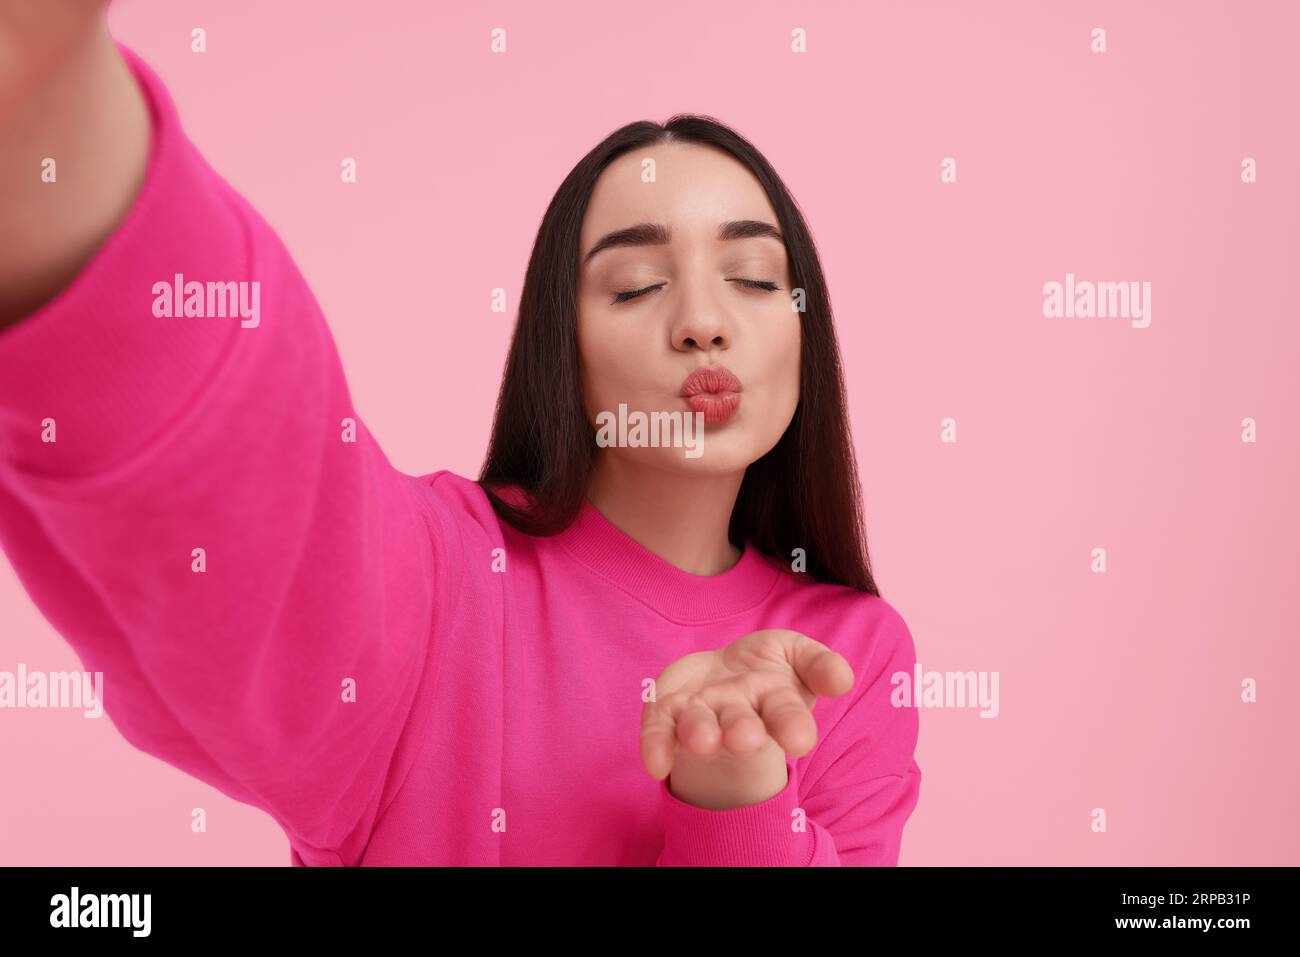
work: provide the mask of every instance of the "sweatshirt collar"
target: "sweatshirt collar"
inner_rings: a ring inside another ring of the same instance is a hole
[[[666,618],[681,622],[700,622],[720,619],[746,611],[762,602],[772,590],[780,576],[779,568],[749,542],[745,542],[742,555],[734,567],[715,575],[695,575],[678,568],[649,550],[616,526],[588,500],[584,501],[575,520],[556,537],[565,550],[581,563],[614,585],[649,605]]]

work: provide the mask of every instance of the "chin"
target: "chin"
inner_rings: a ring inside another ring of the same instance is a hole
[[[687,455],[687,448],[627,449],[621,450],[634,463],[681,474],[718,475],[742,472],[767,451],[751,437],[710,429],[706,433],[696,455]]]

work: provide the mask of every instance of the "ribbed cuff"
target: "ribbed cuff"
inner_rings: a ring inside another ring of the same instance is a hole
[[[658,862],[659,866],[808,866],[812,859],[816,841],[812,822],[794,813],[799,806],[794,763],[786,756],[788,780],[784,789],[762,803],[724,810],[705,809],[683,802],[672,794],[666,777],[660,784],[665,840],[665,845]]]

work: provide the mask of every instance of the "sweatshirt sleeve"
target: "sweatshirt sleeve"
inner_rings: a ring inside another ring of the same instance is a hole
[[[666,778],[660,785],[666,843],[655,866],[897,866],[903,829],[918,801],[921,773],[913,755],[920,727],[916,708],[893,706],[891,676],[898,672],[913,673],[915,646],[906,624],[894,609],[876,598],[883,611],[873,630],[872,655],[858,681],[856,697],[824,734],[812,754],[798,760],[786,755],[788,782],[783,790],[760,804],[718,811],[696,807],[673,797]]]
[[[329,330],[309,289],[270,226],[209,167],[182,131],[174,106],[160,80],[129,50],[122,48],[150,105],[152,129],[146,180],[126,218],[67,288],[42,308],[0,333],[0,542],[33,601],[91,672],[102,672],[102,707],[129,743],[274,816],[308,864],[354,864],[403,771],[394,760],[426,660],[443,559],[443,517],[430,509],[416,479],[394,470],[356,415]]]

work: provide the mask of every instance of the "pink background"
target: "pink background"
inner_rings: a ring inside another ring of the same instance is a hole
[[[1000,672],[1000,716],[985,720],[974,710],[923,709],[917,759],[924,773],[920,802],[905,832],[901,864],[1300,864],[1297,669],[1300,664],[1300,387],[1295,280],[1300,245],[1300,5],[1288,2],[998,3],[675,2],[563,5],[119,0],[110,16],[116,35],[143,55],[169,86],[191,138],[282,234],[330,318],[358,408],[399,469],[477,474],[531,240],[545,206],[568,169],[605,134],[629,121],[687,111],[713,114],[751,138],[780,171],[806,213],[824,259],[844,351],[872,552],[883,594],[909,621],[924,669]],[[270,818],[129,747],[109,722],[58,710],[0,710],[0,864],[287,864],[287,840]],[[80,670],[80,662],[37,612],[0,556],[0,670]],[[1070,270],[1080,279],[1151,281],[1153,321],[1044,318],[1042,286]],[[508,54],[489,53],[489,30],[507,28]],[[506,288],[511,314],[489,311],[492,288]],[[190,53],[191,27],[207,28],[208,53]],[[358,184],[340,183],[342,157],[357,158]],[[1089,52],[1092,27],[1107,29],[1108,53]],[[808,30],[808,53],[790,53],[792,28]],[[958,443],[940,443],[942,418],[957,419]],[[1257,679],[1259,702],[1240,702],[1242,678]],[[190,833],[191,808],[207,810],[208,832]],[[957,159],[958,183],[940,182],[942,158]],[[1240,421],[1258,420],[1258,444],[1240,441]],[[1260,181],[1242,184],[1240,162],[1255,157]],[[1107,549],[1108,573],[1090,571],[1092,548]],[[1092,808],[1106,808],[1107,833],[1090,830]]]

